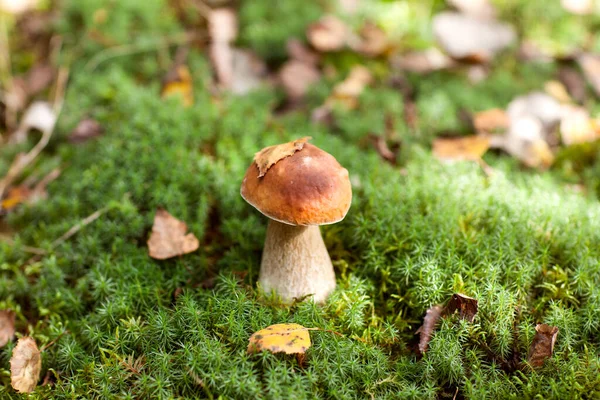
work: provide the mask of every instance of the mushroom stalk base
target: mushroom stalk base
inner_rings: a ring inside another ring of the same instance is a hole
[[[323,303],[336,286],[335,275],[330,257],[324,243],[318,226],[293,226],[270,220],[267,230],[261,265],[259,282],[263,290],[267,293],[275,291],[285,303],[291,303],[294,299],[313,294],[313,300],[318,303]]]

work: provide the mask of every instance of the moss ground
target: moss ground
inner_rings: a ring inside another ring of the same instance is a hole
[[[160,100],[160,77],[165,67],[153,51],[108,60],[88,72],[89,62],[100,49],[87,35],[100,0],[66,4],[58,29],[66,33],[67,56],[74,59],[65,105],[54,139],[37,166],[42,171],[61,164],[65,171],[49,188],[48,200],[9,213],[5,222],[14,233],[15,244],[0,243],[0,308],[17,309],[17,331],[29,330],[41,346],[56,340],[43,354],[43,373],[57,377],[54,386],[40,386],[30,398],[159,399],[209,398],[274,399],[334,398],[429,399],[459,397],[473,399],[600,398],[600,244],[599,163],[574,166],[571,155],[549,172],[526,171],[505,155],[485,156],[497,173],[488,177],[475,164],[442,165],[430,156],[429,143],[439,132],[467,133],[457,115],[460,109],[476,110],[505,105],[515,96],[542,85],[556,73],[553,65],[516,66],[509,57],[501,58],[488,80],[471,86],[461,72],[409,77],[418,95],[419,124],[414,131],[404,125],[402,96],[382,79],[362,95],[359,110],[338,113],[334,128],[307,123],[309,110],[321,104],[333,82],[325,82],[312,93],[305,110],[279,117],[273,116],[282,94],[267,87],[244,97],[213,98],[207,90],[212,75],[207,60],[197,52],[190,53],[189,65],[194,77],[194,106],[183,109],[178,99]],[[238,187],[254,153],[265,146],[308,135],[349,169],[354,185],[354,203],[345,221],[322,229],[336,268],[339,287],[324,307],[306,301],[287,308],[262,297],[256,282],[267,220],[241,199]],[[295,358],[272,354],[246,355],[247,338],[256,330],[282,321],[339,331],[344,337],[316,331],[302,367]],[[175,260],[158,261],[148,258],[146,242],[156,207],[163,207],[186,223],[201,242],[200,251]],[[104,29],[116,42],[128,40],[128,32],[172,35],[182,30],[174,16],[165,15],[163,1],[145,1],[143,7],[133,0],[112,3],[120,17]],[[479,298],[480,311],[472,324],[453,318],[444,319],[422,359],[415,354],[416,331],[427,308],[446,301],[455,291]],[[288,29],[277,24],[277,35],[266,37],[254,20],[258,14],[277,21],[280,16],[260,1],[241,10],[243,42],[263,52],[299,31],[316,12],[309,6]],[[512,360],[525,360],[536,322],[560,327],[555,353],[540,370],[513,369]],[[383,132],[386,115],[394,118],[403,143],[400,167],[385,164],[365,140],[368,132]],[[78,146],[66,142],[67,133],[87,114],[106,127],[103,137]],[[21,398],[10,389],[8,363],[14,343],[0,350],[0,398]],[[83,218],[100,209],[107,210],[101,217],[55,249],[50,244]],[[24,245],[50,250],[47,257],[23,267],[29,256]],[[0,172],[4,172],[17,149],[4,148]],[[568,183],[585,183],[586,193],[573,192]],[[503,13],[533,13],[509,4]],[[296,14],[292,6],[281,13]],[[585,150],[598,156],[598,148]]]

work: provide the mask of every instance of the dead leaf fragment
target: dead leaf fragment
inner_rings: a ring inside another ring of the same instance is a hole
[[[469,136],[453,138],[438,138],[433,141],[433,155],[441,161],[454,161],[467,160],[476,161],[480,159],[490,147],[490,141],[487,136],[479,135],[472,135],[474,136]]]
[[[540,120],[531,116],[523,116],[511,121],[511,126],[506,134],[493,137],[491,141],[493,147],[501,148],[522,162],[527,166],[533,168],[548,168],[554,161],[554,156],[545,138],[544,126]]]
[[[561,103],[572,103],[573,101],[570,96],[565,86],[560,81],[554,80],[549,81],[545,82],[544,87],[545,92],[554,98]]]
[[[311,45],[317,50],[321,52],[331,52],[341,50],[346,44],[348,36],[348,29],[343,21],[332,15],[326,15],[316,22],[310,25],[307,30],[307,38]]]
[[[435,305],[427,310],[426,314],[423,321],[423,325],[415,332],[420,334],[420,339],[418,347],[421,354],[423,354],[427,351],[428,345],[431,340],[432,335],[436,325],[442,315],[443,307],[440,305]]]
[[[85,118],[81,120],[70,134],[69,137],[69,141],[73,143],[81,143],[93,138],[100,136],[104,131],[103,127],[95,120],[91,118]]]
[[[41,179],[34,185],[33,182],[27,182],[17,186],[12,187],[0,204],[0,208],[5,211],[10,211],[20,204],[27,203],[31,204],[47,198],[46,188],[48,184],[55,180],[60,176],[61,170],[57,167]]]
[[[150,257],[157,259],[162,260],[182,255],[196,251],[199,247],[199,241],[192,232],[186,235],[187,229],[187,224],[177,219],[163,209],[158,209],[155,216],[151,235],[147,243]]]
[[[11,385],[17,392],[24,393],[30,393],[35,389],[39,380],[42,365],[40,352],[34,339],[30,337],[24,337],[19,339],[15,347],[10,361],[11,367]]]
[[[394,152],[389,146],[385,138],[380,135],[370,134],[369,138],[375,149],[382,159],[392,164],[392,165],[396,165],[396,161],[397,157],[400,147],[399,145],[395,146]]]
[[[428,73],[452,67],[456,64],[453,60],[436,48],[431,48],[426,50],[410,52],[394,58],[392,60],[392,66],[406,71],[418,73]]]
[[[509,120],[507,115],[504,110],[497,108],[487,110],[475,113],[473,116],[473,124],[475,128],[478,132],[485,132],[490,133],[499,130],[506,130],[509,126]]]
[[[569,94],[576,102],[581,104],[585,101],[586,95],[586,83],[582,76],[576,69],[569,67],[564,67],[559,70],[558,74],[558,78],[561,83],[565,86]]]
[[[564,9],[569,12],[573,14],[580,15],[588,15],[593,13],[594,9],[594,0],[561,0],[561,4]]]
[[[165,98],[173,96],[181,96],[182,102],[185,107],[193,106],[193,98],[192,77],[187,65],[177,65],[168,72],[162,82],[161,97]]]
[[[510,25],[493,20],[483,20],[467,15],[454,12],[443,12],[433,17],[433,31],[437,41],[450,56],[457,59],[463,59],[478,62],[489,62],[495,54],[509,45],[516,39],[516,33]]]
[[[311,345],[311,341],[309,331],[312,328],[306,328],[301,325],[293,323],[275,324],[254,333],[250,336],[247,352],[251,354],[266,350],[274,353],[283,352],[287,354],[303,354]]]
[[[319,61],[319,55],[308,48],[304,43],[297,39],[289,39],[286,44],[287,53],[288,53],[290,60],[293,60],[312,65],[317,65]]]
[[[15,331],[14,322],[15,324],[15,312],[11,310],[0,310],[0,347],[4,346],[13,339]]]
[[[351,45],[350,47],[354,50],[369,57],[376,57],[384,53],[389,48],[389,42],[385,32],[375,24],[368,22],[359,30],[359,37],[355,40],[350,41]]]
[[[594,141],[600,138],[600,133],[598,130],[598,125],[596,120],[590,118],[588,111],[583,107],[571,105],[563,105],[563,113],[560,125],[560,131],[562,142],[568,146],[570,145]]]
[[[37,129],[43,133],[52,131],[57,120],[57,116],[50,103],[43,101],[36,101],[29,106],[22,118],[18,128],[11,137],[11,143],[23,143],[27,138],[28,132],[32,129]]]
[[[208,19],[208,28],[211,39],[210,54],[217,80],[224,88],[230,88],[233,74],[233,56],[231,44],[236,38],[238,33],[238,29],[237,16],[234,10],[230,8],[220,8],[209,11]]]
[[[28,71],[25,79],[27,95],[30,96],[34,96],[41,92],[49,86],[54,80],[56,71],[51,65],[47,64],[37,64]]]
[[[528,357],[528,361],[533,368],[541,367],[546,359],[552,356],[554,347],[557,337],[559,331],[558,327],[552,326],[545,324],[538,324],[536,327],[536,334],[531,344]]]
[[[582,70],[588,82],[589,82],[597,96],[600,96],[600,56],[596,54],[588,54],[584,53],[577,58],[578,63]]]
[[[296,100],[304,97],[309,88],[320,79],[320,74],[318,70],[315,66],[298,61],[292,60],[284,64],[278,74],[279,80],[288,97],[292,100]]]
[[[259,169],[259,178],[265,175],[270,167],[271,167],[283,158],[293,155],[296,151],[300,151],[311,138],[312,137],[302,137],[302,138],[286,143],[267,147],[256,153],[254,157],[254,161]]]
[[[496,15],[496,11],[493,5],[487,0],[447,0],[448,3],[453,6],[462,13],[481,19],[493,19]]]
[[[337,102],[343,104],[348,108],[355,108],[358,104],[358,98],[364,90],[372,81],[372,76],[369,70],[365,67],[359,65],[353,67],[345,80],[337,84],[333,89],[332,95],[327,99],[326,103]]]
[[[477,299],[461,294],[455,293],[446,307],[445,313],[451,314],[458,310],[460,318],[465,319],[472,323],[478,311],[478,303]]]

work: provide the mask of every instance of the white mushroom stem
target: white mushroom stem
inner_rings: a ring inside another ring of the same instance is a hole
[[[267,293],[275,291],[285,303],[292,303],[295,298],[300,298],[312,293],[314,302],[323,303],[336,286],[335,275],[330,257],[324,243],[318,226],[293,226],[270,220],[267,230],[262,259],[259,282],[263,290]]]

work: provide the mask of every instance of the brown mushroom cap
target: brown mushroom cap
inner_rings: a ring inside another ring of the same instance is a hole
[[[259,178],[259,170],[255,161],[248,169],[241,186],[241,196],[249,203],[266,216],[274,220],[291,225],[317,225],[330,224],[343,220],[350,206],[352,198],[351,186],[347,170],[341,166],[333,156],[311,144],[306,143],[302,149],[289,156],[282,159],[272,166],[263,177]]]

